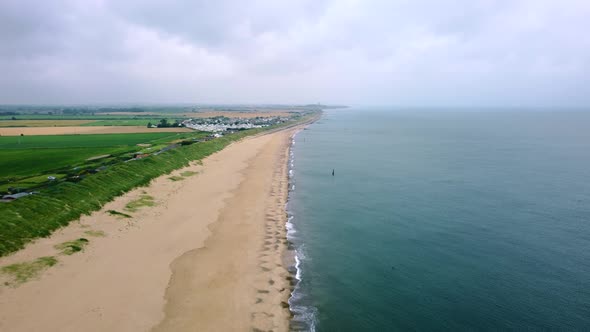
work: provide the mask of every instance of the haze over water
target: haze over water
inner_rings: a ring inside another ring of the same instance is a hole
[[[590,329],[590,113],[561,111],[529,112],[520,111],[494,112],[473,110],[469,112],[357,109],[326,111],[322,119],[297,135],[295,139],[293,185],[289,205],[296,231],[291,238],[300,254],[301,279],[292,305],[300,310],[295,320],[314,320],[317,331],[405,330]]]

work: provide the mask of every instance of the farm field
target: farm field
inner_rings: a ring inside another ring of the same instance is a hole
[[[112,134],[92,135],[54,135],[22,136],[24,137],[6,136],[0,137],[0,149],[17,149],[40,148],[59,148],[84,147],[126,146],[149,142],[158,139],[169,138],[171,139],[179,135],[172,133],[153,132],[153,133]]]
[[[155,125],[159,123],[161,119],[166,118],[169,123],[174,123],[174,119],[181,119],[182,117],[173,118],[165,117],[159,118],[145,118],[137,119],[133,118],[125,119],[115,119],[99,120],[93,121],[83,124],[83,126],[139,126],[146,127],[149,122]]]
[[[169,128],[148,128],[145,126],[67,126],[65,127],[21,127],[17,128],[11,127],[6,127],[0,128],[0,136],[20,136],[21,134],[25,136],[42,135],[67,135],[90,134],[102,134],[125,133],[155,133],[162,132],[166,133],[185,132],[190,132],[191,129],[181,127]]]
[[[170,123],[174,123],[175,120],[185,118],[182,116],[174,118],[165,117],[157,118],[143,118],[113,119],[105,119],[94,117],[96,119],[85,119],[73,120],[69,119],[59,120],[36,120],[32,119],[18,120],[0,120],[0,127],[12,127],[16,128],[21,127],[55,127],[78,126],[141,126],[145,127],[149,122],[155,124],[159,123],[162,118],[166,118]]]
[[[226,111],[214,111],[209,110],[205,111],[186,113],[181,114],[185,117],[190,118],[205,118],[223,116],[230,118],[245,118],[268,117],[282,116],[287,117],[291,116],[297,112],[289,111]]]
[[[153,114],[138,113],[137,115],[121,114],[117,115],[117,114],[100,113],[95,115],[90,114],[70,115],[60,115],[38,114],[29,114],[7,115],[0,115],[0,121],[10,121],[33,120],[48,120],[52,121],[63,120],[98,120],[121,119],[131,119],[135,118],[139,119],[144,118],[154,118],[160,116]],[[170,114],[166,115],[161,116],[170,116]]]
[[[205,137],[206,133],[194,132],[186,133],[168,133],[164,132],[121,134],[82,135],[18,136],[6,136],[0,137],[0,168],[2,172],[0,176],[0,193],[5,193],[10,187],[14,188],[29,189],[40,182],[36,180],[32,182],[30,178],[45,175],[44,179],[47,183],[47,176],[56,174],[71,175],[108,164],[131,158],[133,153],[149,153],[165,147],[170,144],[184,139]],[[79,167],[79,172],[74,171],[75,167]]]
[[[27,120],[0,120],[0,127],[43,127],[66,126],[76,126],[85,125],[89,123],[95,122],[95,120],[33,120],[29,119]]]
[[[100,155],[130,151],[132,149],[121,147],[102,147],[84,148],[78,147],[76,148],[29,149],[8,149],[0,151],[0,168],[3,172],[0,176],[0,181],[16,177],[33,175],[42,173],[46,171],[57,170],[72,165],[76,165],[83,162],[89,158]],[[16,186],[20,181],[14,182],[12,184]]]

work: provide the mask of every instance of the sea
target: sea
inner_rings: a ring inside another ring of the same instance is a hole
[[[289,303],[294,316],[290,328],[296,331],[410,331],[590,330],[590,112],[561,109],[417,109],[358,107],[325,111],[321,119],[295,135],[291,149],[288,236],[296,255],[296,286]]]

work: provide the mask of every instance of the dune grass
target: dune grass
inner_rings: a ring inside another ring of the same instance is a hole
[[[185,171],[181,173],[178,175],[172,176],[167,179],[170,179],[172,181],[179,181],[183,180],[188,177],[198,174],[198,172],[190,171]]]
[[[132,201],[127,204],[124,209],[127,211],[134,212],[138,211],[140,208],[145,207],[155,206],[156,204],[153,197],[149,195],[144,194],[139,197],[141,198]]]
[[[86,235],[96,237],[105,237],[106,235],[104,231],[100,230],[89,230],[84,232]]]
[[[109,210],[107,211],[110,215],[122,218],[132,218],[132,216],[128,214],[124,213],[114,210]]]
[[[58,261],[55,257],[51,256],[47,256],[45,257],[41,257],[33,261],[27,262],[17,263],[2,267],[0,270],[3,273],[9,275],[12,281],[7,284],[13,285],[20,284],[38,276],[40,272],[58,263]]]
[[[71,241],[64,242],[60,244],[54,246],[54,248],[61,251],[61,254],[67,255],[71,255],[77,252],[83,251],[83,250],[87,244],[88,246],[89,240],[84,238],[81,238]]]

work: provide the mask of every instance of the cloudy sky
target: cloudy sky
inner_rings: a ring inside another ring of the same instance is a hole
[[[353,104],[427,106],[553,106],[590,106],[590,0],[352,0],[247,1],[59,0],[0,0],[0,103],[160,103],[183,102],[214,103],[302,103],[315,102]]]

